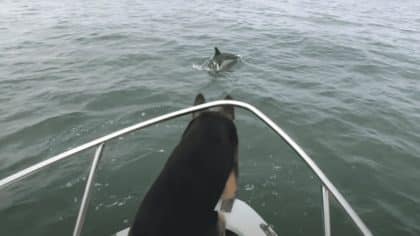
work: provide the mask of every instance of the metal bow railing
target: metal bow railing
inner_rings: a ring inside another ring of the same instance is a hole
[[[86,184],[78,215],[73,233],[73,236],[78,236],[81,232],[89,200],[90,192],[98,164],[100,160],[105,143],[116,138],[161,122],[181,116],[194,112],[214,107],[229,105],[242,108],[251,112],[255,115],[267,125],[283,139],[298,155],[307,165],[322,183],[322,196],[324,231],[325,236],[331,236],[330,211],[330,202],[329,197],[333,196],[351,219],[364,236],[371,236],[372,234],[368,228],[343,196],[317,165],[305,152],[299,145],[295,142],[277,125],[267,116],[259,110],[250,104],[239,101],[231,100],[220,100],[201,104],[196,106],[190,107],[156,117],[140,123],[127,127],[79,146],[47,159],[22,170],[5,178],[0,180],[0,191],[4,187],[23,178],[33,174],[48,166],[74,155],[82,151],[95,147],[97,147]]]

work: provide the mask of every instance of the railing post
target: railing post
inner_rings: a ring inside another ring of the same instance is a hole
[[[73,233],[73,236],[79,236],[81,232],[85,218],[86,213],[90,198],[90,193],[95,174],[98,165],[101,158],[104,145],[102,142],[96,150],[94,158],[92,162],[91,167],[88,178],[86,182],[86,184],[78,215]]]
[[[323,213],[324,231],[324,235],[327,236],[331,236],[331,232],[330,213],[329,195],[329,191],[324,187],[326,186],[322,185],[322,197]]]

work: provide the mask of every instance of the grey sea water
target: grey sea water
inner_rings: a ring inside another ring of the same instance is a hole
[[[230,93],[235,98],[255,105],[268,115],[296,140],[320,166],[354,207],[375,235],[420,235],[420,2],[415,0],[391,1],[332,0],[260,1],[250,0],[228,1],[156,1],[4,0],[0,2],[0,178],[82,143],[137,122],[191,105],[195,95],[200,91],[211,101]],[[248,112],[237,110],[237,122],[240,138],[240,197],[252,205],[282,235],[322,235],[320,186],[318,181],[290,149]],[[129,225],[141,198],[154,179],[179,138],[189,119],[184,117],[129,135],[107,144],[99,170],[84,230],[84,235],[109,235]],[[0,191],[0,235],[69,235],[72,231],[93,151],[87,151]],[[232,71],[213,76],[199,68],[212,55],[214,45],[224,51],[242,55],[242,60]],[[335,202],[332,206],[332,231],[334,235],[358,235],[357,231]]]

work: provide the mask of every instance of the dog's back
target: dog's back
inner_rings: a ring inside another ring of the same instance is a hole
[[[232,120],[218,112],[204,112],[189,123],[179,143],[172,153],[159,176],[150,189],[141,203],[130,232],[131,236],[200,235],[211,236],[218,235],[218,215],[214,208],[222,193],[229,175],[235,164],[235,157],[237,153],[238,140],[235,126]]]

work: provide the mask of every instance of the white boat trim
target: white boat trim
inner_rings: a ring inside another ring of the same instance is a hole
[[[325,235],[329,236],[330,228],[329,212],[325,212],[329,209],[329,201],[324,198],[330,195],[334,197],[364,236],[372,236],[371,232],[358,215],[343,196],[318,166],[294,140],[267,116],[255,107],[247,103],[233,100],[218,100],[183,109],[156,117],[122,129],[91,141],[35,164],[7,177],[0,180],[0,190],[6,186],[23,178],[33,174],[57,162],[72,156],[82,151],[105,144],[106,142],[127,134],[167,120],[188,114],[194,112],[218,106],[230,105],[248,110],[255,115],[267,125],[283,139],[298,155],[307,165],[322,183],[322,188],[330,194],[322,194],[324,206],[323,207],[324,223]],[[87,202],[81,205],[78,218],[73,236],[79,236],[81,231],[77,227],[82,227],[84,217],[79,215],[85,214],[85,209],[88,205]],[[89,191],[85,191],[82,199],[88,199]],[[91,168],[96,169],[97,162],[94,161]],[[87,182],[87,186],[92,183]],[[90,181],[94,180],[91,177]]]
[[[240,236],[278,236],[273,230],[257,212],[245,202],[239,199],[235,199],[231,212],[224,212],[220,210],[220,201],[216,206],[215,210],[223,214],[225,218],[226,224],[226,229]],[[115,236],[128,236],[130,227],[116,233]]]

